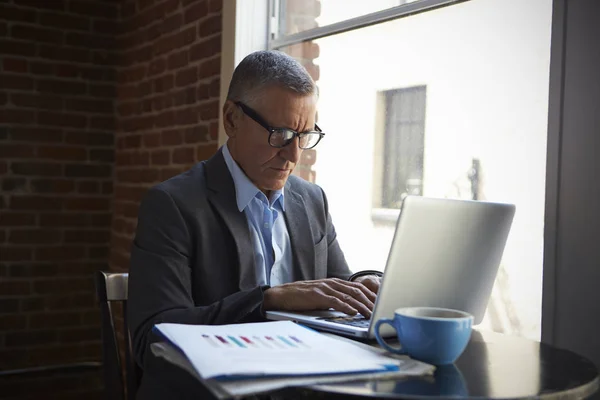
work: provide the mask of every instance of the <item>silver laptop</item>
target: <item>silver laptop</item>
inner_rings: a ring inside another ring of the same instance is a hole
[[[515,212],[515,206],[511,204],[464,200],[439,199],[408,195],[403,202],[380,288],[371,320],[359,316],[352,316],[334,311],[294,312],[268,311],[265,316],[271,320],[291,320],[318,329],[348,336],[370,339],[374,337],[374,322],[381,318],[393,318],[394,310],[401,307],[420,306],[442,307],[462,310],[473,314],[475,324],[480,323],[483,318],[497,273]],[[385,324],[381,329],[384,336],[391,336],[395,332]]]

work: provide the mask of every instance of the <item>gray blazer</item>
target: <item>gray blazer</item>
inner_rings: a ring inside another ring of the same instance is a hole
[[[262,308],[263,292],[267,287],[258,287],[244,291],[240,290],[240,271],[254,270],[253,247],[245,213],[238,211],[234,183],[220,150],[209,160],[199,163],[188,171],[157,185],[149,190],[140,205],[137,230],[131,253],[129,284],[128,319],[136,360],[142,366],[149,342],[150,332],[154,324],[165,322],[196,324],[224,324],[264,320]],[[336,239],[336,235],[328,210],[328,204],[322,188],[291,175],[285,187],[285,218],[293,251],[293,280],[308,280],[332,277],[347,279],[351,273]]]

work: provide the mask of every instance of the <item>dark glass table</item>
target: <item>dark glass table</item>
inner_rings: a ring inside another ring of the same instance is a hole
[[[572,352],[522,338],[493,333],[474,331],[468,347],[454,365],[437,367],[434,376],[388,380],[371,380],[290,388],[279,390],[271,394],[274,399],[346,399],[350,398],[411,399],[451,398],[472,399],[576,399],[589,398],[599,389],[600,383],[597,369],[592,362]],[[166,368],[175,367],[180,378],[185,378],[187,391],[196,392],[198,398],[212,397],[216,399],[232,398],[218,388],[218,383],[205,381],[199,378],[187,360],[170,343],[152,343],[151,348],[158,362],[154,366],[163,365],[164,371],[154,371],[153,375],[165,380],[172,379],[174,375],[166,373]],[[164,382],[173,387],[183,387],[181,382]]]

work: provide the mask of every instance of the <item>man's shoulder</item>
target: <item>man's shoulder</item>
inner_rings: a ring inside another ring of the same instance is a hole
[[[151,187],[149,191],[158,191],[165,192],[174,198],[184,198],[192,196],[196,197],[206,193],[205,161],[198,163],[188,170],[172,177]]]
[[[317,197],[321,197],[323,196],[321,187],[313,183],[307,181],[299,177],[294,175],[289,175],[288,181],[290,185],[290,189],[302,195],[307,195],[312,197],[316,196]]]

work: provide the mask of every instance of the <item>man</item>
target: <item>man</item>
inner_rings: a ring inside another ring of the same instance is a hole
[[[370,318],[380,279],[369,270],[352,275],[337,241],[324,192],[317,186],[290,175],[300,158],[303,149],[314,147],[324,136],[316,123],[317,86],[303,67],[283,52],[263,51],[248,55],[235,70],[223,110],[223,119],[228,141],[211,159],[198,164],[190,170],[150,189],[140,206],[137,233],[132,247],[129,286],[128,315],[136,360],[143,368],[152,325],[164,322],[192,324],[224,324],[264,320],[264,310],[305,310],[333,308],[352,315],[358,313]]]

